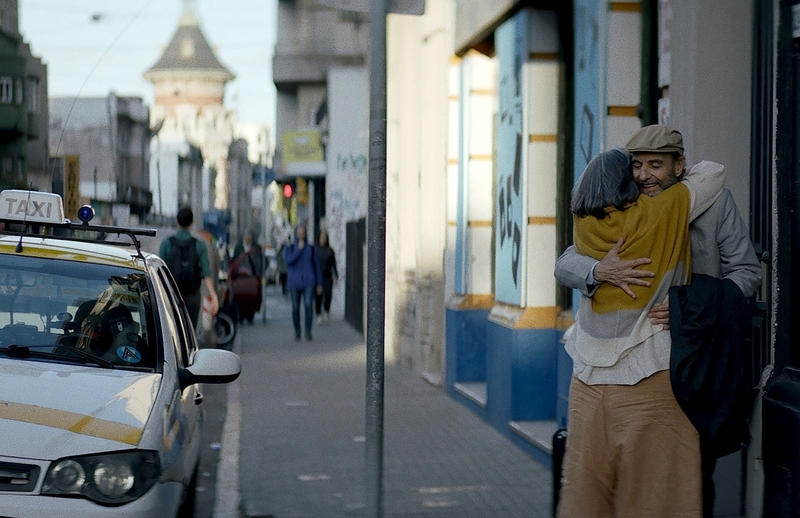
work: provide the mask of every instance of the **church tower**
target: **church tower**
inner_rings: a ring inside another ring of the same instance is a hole
[[[226,168],[227,156],[236,123],[235,113],[231,110],[226,110],[223,104],[225,84],[236,76],[221,63],[201,30],[196,11],[196,0],[183,0],[183,10],[177,29],[156,63],[144,73],[144,78],[151,82],[154,88],[154,105],[151,111],[151,126],[158,129],[158,139],[165,143],[186,142],[200,149],[213,186],[213,199],[208,200],[216,209],[228,209],[228,187]]]

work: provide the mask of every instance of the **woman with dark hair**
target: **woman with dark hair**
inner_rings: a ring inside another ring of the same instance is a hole
[[[699,435],[672,395],[669,377],[670,333],[660,325],[653,325],[647,313],[653,305],[667,301],[670,286],[687,284],[690,272],[689,222],[708,208],[719,195],[724,183],[724,167],[704,161],[681,173],[681,180],[655,197],[640,194],[632,170],[632,155],[624,149],[614,149],[598,154],[588,164],[573,191],[571,203],[574,225],[574,243],[579,253],[599,260],[614,249],[622,260],[649,257],[653,275],[649,286],[632,285],[633,296],[609,284],[600,284],[591,298],[583,294],[575,323],[566,340],[566,349],[573,361],[573,375],[570,387],[568,427],[558,518],[596,516],[701,517]],[[654,365],[641,365],[630,352],[643,347],[651,351]],[[654,372],[631,386],[623,375],[635,371]]]
[[[335,253],[328,241],[328,235],[326,231],[321,231],[319,234],[316,247],[316,255],[320,265],[323,283],[322,293],[317,293],[315,306],[318,324],[329,320],[329,314],[332,297],[332,290],[333,286],[338,280],[338,270],[337,270]],[[324,315],[322,312],[324,308]]]

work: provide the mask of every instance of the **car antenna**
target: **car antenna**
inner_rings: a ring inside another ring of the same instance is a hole
[[[27,216],[29,208],[30,200],[30,194],[33,187],[32,182],[29,187],[24,216],[23,217],[22,228],[20,234],[19,241],[15,249],[15,253],[22,253],[23,249],[22,245],[23,237],[25,232]]]

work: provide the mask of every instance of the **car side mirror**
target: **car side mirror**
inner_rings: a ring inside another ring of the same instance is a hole
[[[221,349],[200,349],[195,353],[191,366],[181,371],[180,380],[182,389],[197,383],[229,383],[237,379],[241,372],[242,363],[239,357],[233,352]]]

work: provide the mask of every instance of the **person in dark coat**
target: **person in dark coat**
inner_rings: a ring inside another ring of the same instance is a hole
[[[322,293],[316,293],[316,304],[315,308],[317,317],[318,324],[329,320],[329,314],[332,297],[332,292],[333,286],[338,280],[338,272],[336,262],[335,252],[329,244],[327,232],[321,231],[318,237],[316,248],[317,259],[319,262],[323,280],[322,287]]]
[[[300,313],[300,302],[303,302],[305,322],[305,340],[312,340],[313,306],[315,293],[322,293],[322,276],[319,263],[316,257],[315,247],[307,241],[305,224],[298,224],[295,230],[295,238],[293,243],[284,247],[283,256],[287,265],[287,289],[290,293],[292,304],[292,316],[296,340],[301,340]]]

